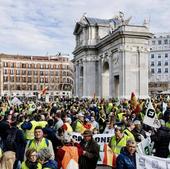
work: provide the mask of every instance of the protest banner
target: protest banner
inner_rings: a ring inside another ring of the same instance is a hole
[[[150,99],[148,105],[147,103],[147,108],[144,118],[143,123],[148,125],[149,126],[156,128],[160,128],[160,126],[161,126],[156,114],[152,104]]]
[[[105,144],[108,144],[110,140],[113,135],[114,134],[94,134],[93,137],[94,139],[99,145],[107,143]],[[83,137],[80,133],[72,132],[72,134],[71,134],[73,139],[74,139],[78,142],[80,142],[81,141]]]
[[[21,105],[23,103],[16,97],[15,97],[11,100],[11,104],[14,105]]]
[[[152,153],[153,148],[154,144],[155,143],[151,142],[151,138],[149,137],[147,137],[147,138],[143,140],[139,143],[137,145],[137,152],[144,155],[151,155]]]
[[[137,169],[170,169],[170,158],[161,158],[153,156],[149,156],[140,154],[141,153],[136,153],[136,163]]]

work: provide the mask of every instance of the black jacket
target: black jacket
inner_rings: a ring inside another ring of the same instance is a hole
[[[159,128],[155,135],[151,136],[151,140],[154,141],[155,145],[154,143],[155,150],[156,148],[155,156],[161,157],[163,158],[167,158],[169,154],[169,147],[168,149],[170,138],[170,129],[165,127],[160,127],[162,128]]]
[[[95,169],[96,167],[99,156],[99,146],[96,141],[92,139],[91,141],[86,144],[86,143],[83,139],[80,143],[80,144],[84,151],[86,151],[86,153],[84,155],[80,156],[79,161],[79,169]]]

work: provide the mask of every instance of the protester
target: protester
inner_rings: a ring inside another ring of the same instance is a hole
[[[34,149],[28,149],[26,152],[26,159],[23,163],[22,161],[21,169],[42,169],[42,167],[40,163],[38,163],[37,158],[37,151]]]
[[[125,146],[128,139],[128,135],[127,137],[124,133],[123,135],[123,131],[122,128],[118,127],[116,128],[115,129],[115,134],[111,139],[109,143],[109,147],[112,149],[113,153],[117,154],[116,155],[120,154],[120,152],[121,148]]]
[[[37,153],[38,152],[42,149],[44,148],[48,148],[49,149],[52,156],[51,157],[53,160],[54,158],[54,152],[53,147],[51,141],[43,137],[43,130],[41,126],[37,126],[34,131],[34,136],[35,136],[33,140],[28,141],[25,151],[26,152],[29,148],[33,148],[36,149]]]
[[[47,148],[43,148],[45,149],[41,149],[38,154],[38,160],[41,164],[42,165],[42,169],[58,169],[57,164],[57,162],[56,161],[51,159],[52,155],[49,149]]]
[[[116,169],[136,169],[136,161],[135,157],[136,147],[136,142],[133,140],[127,140],[126,147],[124,147],[121,149],[121,153],[118,156],[116,162]]]
[[[99,156],[99,146],[95,140],[94,140],[92,135],[92,131],[88,130],[85,130],[83,134],[83,139],[80,143],[81,146],[83,150],[83,155],[80,156],[79,161],[79,168],[82,169],[96,169],[97,163]]]
[[[70,134],[65,133],[64,135],[64,139],[63,141],[64,145],[57,151],[57,155],[58,167],[60,169],[62,166],[62,169],[76,169],[80,168],[78,167],[78,163],[79,155],[80,157],[83,153],[83,149],[80,146],[80,145],[75,142],[69,135]]]

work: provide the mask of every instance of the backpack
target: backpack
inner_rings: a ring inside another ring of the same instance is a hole
[[[8,133],[7,137],[5,141],[5,150],[8,151],[15,151],[16,149],[16,139],[17,129],[13,130],[14,129],[10,129]]]

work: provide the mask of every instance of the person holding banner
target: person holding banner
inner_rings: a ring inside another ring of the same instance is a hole
[[[135,157],[136,149],[136,142],[134,140],[130,139],[128,141],[127,139],[126,147],[123,147],[121,150],[121,152],[119,156],[117,157],[116,162],[116,169],[136,169],[136,161]]]

